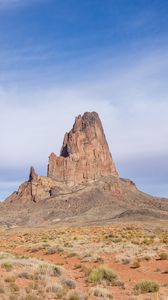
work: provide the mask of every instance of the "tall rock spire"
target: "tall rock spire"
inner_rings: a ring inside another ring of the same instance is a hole
[[[37,179],[38,177],[37,173],[36,173],[34,168],[32,165],[30,168],[29,178],[29,182],[30,182]]]
[[[63,143],[59,157],[53,153],[49,156],[48,173],[48,177],[54,178],[55,180],[64,182],[70,185],[78,184],[83,182],[95,180],[103,176],[110,176],[108,175],[118,176],[106,139],[100,119],[96,112],[86,112],[83,116],[79,115],[75,120],[73,127],[70,132],[65,134]]]

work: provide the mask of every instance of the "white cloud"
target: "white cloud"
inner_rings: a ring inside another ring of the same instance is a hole
[[[167,117],[168,105],[167,74],[165,76],[159,75],[167,68],[165,56],[151,56],[151,59],[145,59],[134,65],[125,67],[119,71],[106,74],[102,72],[100,76],[95,76],[87,82],[74,84],[70,86],[59,86],[44,88],[41,86],[40,90],[21,91],[18,89],[13,89],[7,90],[1,89],[0,94],[0,135],[3,142],[1,146],[0,159],[0,165],[20,165],[33,163],[40,164],[47,161],[47,156],[52,150],[58,153],[62,142],[64,132],[70,129],[74,120],[75,115],[92,110],[98,111],[102,119],[108,139],[112,153],[118,159],[130,156],[135,156],[148,154],[155,155],[168,152],[168,121]]]
[[[0,158],[0,168],[27,168],[31,165],[47,167],[48,154],[52,151],[59,153],[65,131],[70,130],[76,115],[84,113],[84,111],[96,111],[100,114],[111,151],[116,162],[120,162],[133,159],[134,161],[144,157],[160,157],[168,153],[168,120],[167,116],[168,108],[168,93],[167,80],[168,76],[167,71],[168,68],[167,51],[160,53],[151,53],[150,56],[145,56],[137,62],[119,64],[117,68],[107,72],[102,68],[93,72],[87,80],[83,81],[76,76],[76,83],[67,84],[56,84],[52,87],[42,83],[39,88],[30,87],[25,90],[16,87],[0,88],[0,135],[1,139]],[[108,67],[109,71],[111,62],[109,61]],[[150,167],[150,164],[144,166],[144,168]],[[162,169],[158,176],[161,177]],[[138,166],[136,171],[138,175]],[[131,175],[128,170],[127,174]],[[139,182],[142,181],[140,177]],[[158,181],[160,185],[159,177]]]

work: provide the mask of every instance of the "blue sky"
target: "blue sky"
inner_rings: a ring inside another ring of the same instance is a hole
[[[101,117],[110,148],[121,177],[125,177],[134,180],[139,188],[148,193],[168,197],[168,83],[168,2],[163,0],[70,0],[0,0],[0,134],[1,138],[0,157],[0,200],[4,199],[8,194],[17,189],[18,185],[27,178],[30,165],[34,165],[40,174],[45,175],[49,153],[53,151],[59,153],[64,133],[71,128],[75,116],[86,111],[97,111]]]

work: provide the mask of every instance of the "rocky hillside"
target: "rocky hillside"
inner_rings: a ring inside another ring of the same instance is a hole
[[[118,174],[109,149],[100,119],[96,112],[87,112],[83,116],[79,115],[75,120],[73,127],[70,132],[65,134],[59,157],[53,153],[49,156],[48,171],[46,176],[39,176],[35,171],[33,167],[31,167],[28,181],[22,183],[17,192],[15,192],[2,203],[0,208],[0,224],[8,226],[22,225],[35,225],[62,222],[77,222],[82,224],[91,223],[97,223],[131,219],[135,220],[139,219],[150,218],[168,219],[168,199],[160,199],[140,192],[132,181],[121,179]]]

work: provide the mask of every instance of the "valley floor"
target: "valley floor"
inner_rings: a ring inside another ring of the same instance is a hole
[[[99,226],[87,227],[68,226],[58,225],[48,227],[28,228],[15,228],[7,230],[0,229],[0,300],[42,300],[49,299],[82,300],[86,299],[93,300],[105,299],[126,300],[168,300],[168,222],[164,221],[158,221],[156,222],[122,223]]]

